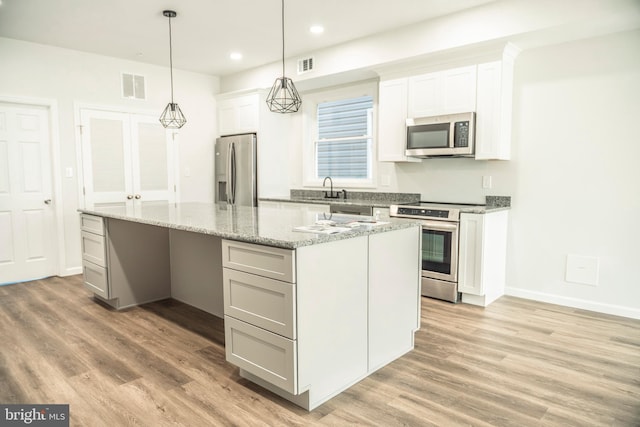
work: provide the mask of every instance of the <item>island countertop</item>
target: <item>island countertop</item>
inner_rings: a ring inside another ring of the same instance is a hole
[[[314,225],[319,220],[337,219],[357,221],[367,217],[306,212],[294,206],[289,207],[285,205],[280,208],[236,206],[221,204],[189,202],[191,203],[153,203],[144,205],[136,209],[127,209],[123,207],[89,207],[78,209],[81,213],[186,231],[217,236],[226,239],[289,249],[395,230],[412,227],[421,223],[416,220],[393,218],[385,218],[375,225],[362,224],[347,231],[329,234],[295,231],[295,227]]]

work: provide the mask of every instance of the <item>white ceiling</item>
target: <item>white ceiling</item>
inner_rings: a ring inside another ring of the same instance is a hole
[[[168,19],[161,14],[164,9],[173,9],[179,14],[172,22],[174,68],[222,76],[281,60],[282,55],[281,24],[281,0],[0,0],[0,36],[159,65],[168,66]],[[495,0],[286,0],[285,5],[285,48],[287,57],[295,57],[372,34],[390,30],[488,3]],[[320,35],[310,34],[309,27],[314,24],[322,24],[326,31]],[[242,61],[233,61],[228,57],[233,50],[243,53]]]

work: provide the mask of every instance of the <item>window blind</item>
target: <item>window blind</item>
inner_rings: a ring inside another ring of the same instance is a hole
[[[328,176],[336,178],[368,179],[370,169],[373,97],[369,96],[360,97],[322,103],[318,105],[318,138],[316,145],[317,178]]]

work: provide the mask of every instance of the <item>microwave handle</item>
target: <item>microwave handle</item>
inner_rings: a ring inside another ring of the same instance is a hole
[[[456,122],[452,120],[450,123],[449,134],[449,148],[454,148],[455,146],[455,126]]]

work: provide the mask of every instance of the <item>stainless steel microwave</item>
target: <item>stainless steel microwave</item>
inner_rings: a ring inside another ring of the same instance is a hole
[[[406,120],[406,156],[424,158],[444,156],[455,157],[473,157],[475,150],[474,138],[475,130],[475,112],[462,113],[410,119]]]

